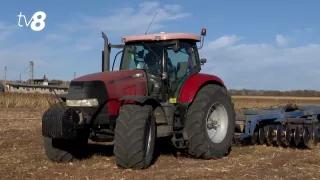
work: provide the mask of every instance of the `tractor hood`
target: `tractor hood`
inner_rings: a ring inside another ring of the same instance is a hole
[[[68,91],[67,99],[81,99],[96,98],[99,100],[99,104],[107,100],[111,99],[116,100],[125,95],[146,95],[147,89],[147,80],[145,71],[141,70],[121,70],[119,71],[112,71],[102,72],[90,74],[73,79],[70,84]]]
[[[114,82],[119,81],[123,79],[135,77],[142,77],[140,76],[145,74],[146,73],[142,70],[122,70],[118,71],[112,71],[102,72],[90,74],[76,78],[71,81],[82,81],[80,82],[88,81],[102,81],[106,84],[108,84]]]

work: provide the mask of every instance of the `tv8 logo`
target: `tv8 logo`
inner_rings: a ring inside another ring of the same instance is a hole
[[[19,27],[23,27],[20,22],[21,22],[21,18],[23,17],[25,22],[26,27],[28,27],[30,24],[30,28],[34,31],[40,31],[44,29],[45,27],[45,25],[46,13],[42,11],[37,11],[39,12],[34,13],[30,20],[27,23],[27,19],[25,15],[22,15],[22,11],[18,16],[18,25]]]

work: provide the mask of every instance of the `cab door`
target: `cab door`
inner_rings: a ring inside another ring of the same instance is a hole
[[[182,86],[187,79],[194,73],[199,72],[199,63],[196,44],[194,43],[185,42],[181,42],[180,41],[179,46],[180,47],[178,51],[174,51],[171,49],[167,50],[168,54],[168,58],[171,62],[173,67],[173,71],[168,73],[169,82],[170,86],[170,97],[173,98],[178,98],[179,93]]]

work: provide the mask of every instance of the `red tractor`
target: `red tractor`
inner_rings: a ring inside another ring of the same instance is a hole
[[[123,37],[121,46],[109,44],[107,36],[103,33],[104,43],[104,50],[102,54],[102,72],[86,75],[72,80],[66,95],[60,97],[61,102],[52,106],[44,113],[42,121],[42,133],[44,137],[44,149],[48,158],[57,162],[66,162],[83,157],[88,147],[88,139],[97,142],[113,142],[114,146],[115,161],[118,167],[137,169],[149,168],[154,157],[155,143],[156,139],[164,137],[171,139],[171,143],[178,149],[182,149],[190,156],[195,158],[210,159],[220,158],[230,153],[235,130],[235,118],[234,105],[222,80],[214,75],[200,73],[201,65],[205,64],[207,59],[200,59],[196,43],[202,41],[201,46],[207,29],[202,29],[201,36],[187,33],[169,33],[151,34]],[[111,48],[122,48],[120,67],[118,71],[109,70]]]

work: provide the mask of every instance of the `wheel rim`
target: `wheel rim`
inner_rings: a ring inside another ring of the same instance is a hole
[[[214,103],[210,108],[208,114],[207,113],[206,127],[207,133],[211,141],[215,143],[220,143],[225,137],[227,133],[228,121],[228,115],[226,110],[224,106],[218,103]]]

